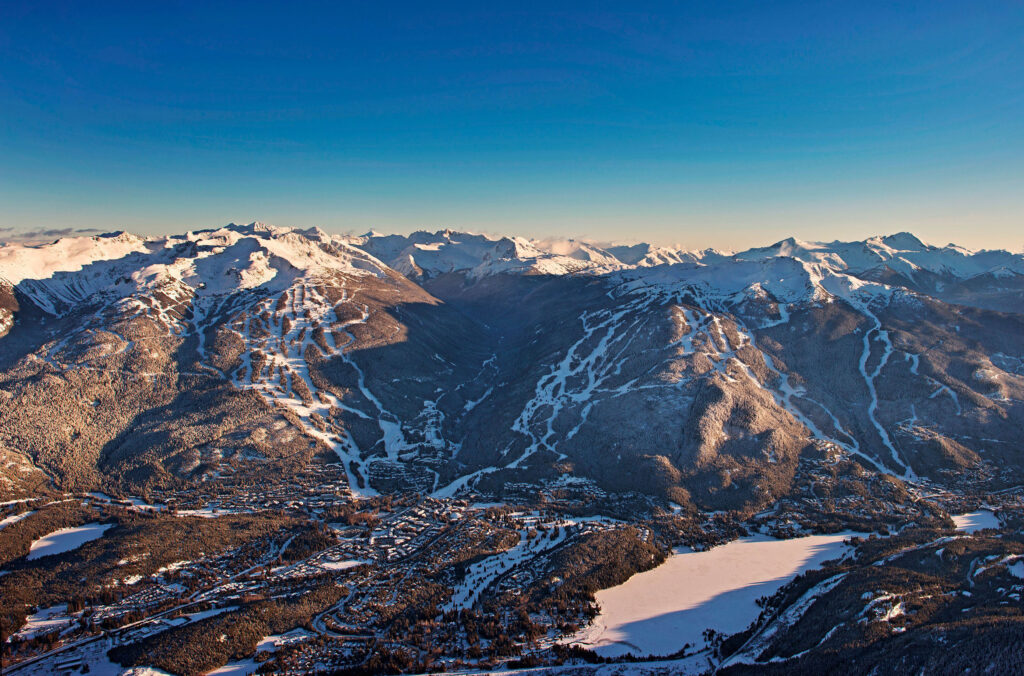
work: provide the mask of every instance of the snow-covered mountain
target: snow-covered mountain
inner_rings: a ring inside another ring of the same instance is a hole
[[[727,262],[758,261],[786,258],[820,266],[824,270],[861,277],[897,274],[912,282],[922,274],[954,281],[985,275],[1007,278],[1024,274],[1024,256],[1004,251],[973,251],[951,244],[941,247],[927,245],[910,233],[874,237],[858,242],[805,242],[791,238],[773,244],[736,253],[721,252],[713,249],[690,251],[656,246],[644,243],[601,247],[576,240],[529,240],[519,237],[492,238],[485,235],[442,231],[433,232],[419,231],[407,236],[370,233],[345,240],[405,274],[433,276],[459,271],[475,278],[504,273],[559,274],[587,273],[602,274],[617,270],[668,265],[717,266]]]
[[[71,237],[40,245],[9,245],[0,247],[0,280],[6,280],[31,302],[51,314],[59,314],[96,297],[120,296],[129,298],[141,293],[161,292],[176,295],[184,293],[205,296],[260,289],[268,293],[283,291],[303,276],[336,273],[385,275],[385,266],[363,252],[316,229],[301,231],[255,223],[243,226],[233,224],[223,228],[148,239],[125,233],[88,237]]]
[[[548,274],[555,275],[585,272],[599,273],[622,268],[624,263],[610,253],[585,243],[571,240],[541,242],[518,237],[491,238],[484,235],[443,230],[432,233],[420,231],[407,236],[369,234],[347,239],[349,243],[366,251],[406,275],[430,277],[453,272],[464,273],[474,278],[497,274]]]
[[[331,466],[357,494],[409,489],[449,496],[469,487],[499,493],[514,485],[560,485],[570,478],[603,491],[643,493],[708,508],[762,505],[789,491],[798,462],[841,455],[872,471],[935,481],[1001,482],[1024,476],[1017,444],[1024,419],[1024,314],[1024,256],[1007,252],[929,246],[907,233],[855,242],[809,243],[791,239],[738,253],[504,238],[447,231],[353,237],[253,223],[150,239],[124,233],[0,247],[0,449],[65,487],[141,487],[211,479],[276,463]],[[7,475],[2,490],[17,495],[24,481]]]
[[[213,284],[211,293],[257,286],[273,279],[286,286],[288,276],[354,269],[379,272],[386,266],[409,276],[433,276],[455,272],[475,278],[499,274],[603,274],[620,270],[666,266],[707,267],[739,262],[790,259],[819,266],[818,270],[861,277],[879,273],[883,269],[912,279],[923,272],[959,281],[981,276],[1012,278],[1024,274],[1024,255],[998,250],[973,251],[951,244],[941,247],[927,245],[908,232],[856,242],[805,242],[793,238],[732,254],[710,249],[691,251],[641,244],[600,247],[578,240],[531,240],[520,237],[500,237],[443,230],[432,233],[420,230],[409,235],[332,236],[317,228],[302,230],[255,223],[165,237],[143,238],[127,233],[63,238],[47,244],[9,244],[0,246],[0,278],[12,285],[47,280],[57,299],[81,300],[90,294],[92,287],[60,288],[70,277],[95,281],[95,290],[108,289],[113,279],[127,272],[137,284],[152,284],[175,280],[193,285]],[[215,256],[224,269],[197,269],[195,261]]]
[[[789,257],[808,262],[815,262],[832,268],[861,274],[884,267],[911,279],[922,272],[962,279],[999,271],[1024,274],[1024,256],[1004,251],[983,250],[976,252],[951,244],[941,247],[927,245],[910,233],[903,232],[894,235],[870,238],[861,242],[833,242],[829,243],[805,242],[790,238],[767,247],[754,249],[738,254],[737,258],[754,259],[773,257]]]

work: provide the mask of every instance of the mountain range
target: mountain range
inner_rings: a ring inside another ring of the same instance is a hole
[[[699,510],[762,508],[791,490],[801,461],[846,456],[865,469],[920,483],[993,489],[1020,483],[1024,469],[1018,446],[1024,418],[1024,256],[1012,252],[929,246],[907,232],[855,242],[814,243],[790,239],[741,252],[691,251],[647,245],[599,246],[579,241],[541,241],[453,232],[350,236],[252,223],[162,237],[123,233],[0,246],[0,459],[0,499],[14,499],[47,485],[60,490],[103,490],[126,494],[185,486],[272,467],[333,466],[356,496],[412,490],[444,498],[469,489],[502,497],[530,485],[638,494]]]

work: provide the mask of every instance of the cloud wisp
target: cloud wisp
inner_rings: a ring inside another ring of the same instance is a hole
[[[95,228],[48,228],[20,229],[13,227],[0,227],[0,243],[11,243],[28,244],[45,242],[64,237],[87,236],[99,234],[102,230]]]

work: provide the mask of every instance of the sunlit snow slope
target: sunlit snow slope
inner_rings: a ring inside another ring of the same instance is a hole
[[[673,250],[643,244],[602,248],[579,241],[536,241],[443,231],[351,237],[253,223],[156,238],[119,234],[0,246],[0,430],[0,448],[25,470],[4,477],[3,490],[15,495],[38,472],[63,487],[147,486],[236,475],[260,467],[332,466],[356,494],[408,489],[449,496],[467,488],[500,493],[515,485],[556,486],[570,479],[595,491],[636,492],[711,508],[763,504],[788,491],[798,463],[809,454],[845,455],[870,470],[939,481],[1007,482],[1023,471],[1015,450],[1024,417],[1024,354],[1021,347],[1024,258],[1015,253],[929,246],[907,233],[855,242],[812,243],[789,240],[739,253]]]

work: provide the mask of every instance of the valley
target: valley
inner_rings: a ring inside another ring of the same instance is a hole
[[[354,237],[252,223],[150,239],[123,233],[0,248],[0,584],[4,660],[10,673],[112,673],[156,668],[170,673],[422,673],[547,668],[585,673],[767,673],[853,663],[864,673],[898,653],[906,669],[925,669],[965,636],[1008,668],[1021,612],[1024,385],[1024,256],[927,245],[907,233],[855,242],[810,243],[791,240],[737,253],[538,242],[445,231]]]

